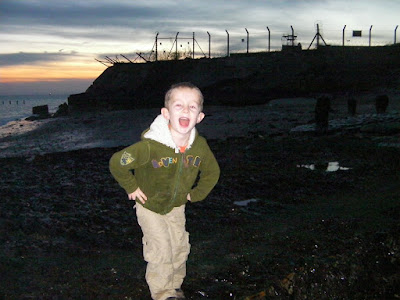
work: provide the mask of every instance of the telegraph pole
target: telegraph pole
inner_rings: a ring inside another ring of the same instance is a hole
[[[319,24],[317,24],[317,32],[309,46],[308,49],[310,49],[310,48],[316,38],[317,40],[317,50],[319,47],[319,39],[321,38],[325,45],[327,45],[325,41],[320,33],[319,28]]]

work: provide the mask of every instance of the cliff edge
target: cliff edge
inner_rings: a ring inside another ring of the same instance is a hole
[[[189,81],[200,87],[209,105],[248,105],[264,103],[274,98],[285,97],[307,97],[321,93],[342,94],[348,92],[354,93],[385,88],[400,88],[400,44],[392,46],[370,47],[335,47],[327,46],[314,50],[269,52],[242,54],[233,54],[229,57],[208,59],[190,59],[174,61],[162,61],[143,63],[117,63],[105,70],[84,93],[72,95],[67,99],[71,110],[112,109],[126,109],[160,107],[165,92],[171,84],[182,81]]]

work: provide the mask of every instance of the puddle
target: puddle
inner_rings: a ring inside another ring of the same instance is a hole
[[[328,166],[326,170],[328,172],[334,172],[340,170],[348,170],[351,168],[345,167],[341,167],[339,164],[339,162],[330,162],[329,161]]]
[[[311,165],[297,165],[298,168],[306,168],[311,170],[315,170],[315,165],[313,164],[309,164]]]
[[[252,198],[252,199],[237,201],[236,201],[232,204],[239,206],[244,207],[248,205],[248,204],[253,202],[257,202],[260,200],[258,199]]]
[[[344,167],[340,166],[339,162],[328,162],[327,165],[322,166],[318,166],[318,169],[315,164],[307,164],[297,165],[298,168],[306,168],[312,170],[319,169],[324,170],[327,172],[335,172],[339,170],[343,170],[346,171],[351,169],[352,168]]]

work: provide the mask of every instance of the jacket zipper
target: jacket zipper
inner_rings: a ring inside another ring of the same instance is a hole
[[[175,184],[175,186],[173,198],[173,202],[175,201],[179,185],[179,179],[180,179],[183,167],[184,157],[185,157],[184,153],[182,153],[181,158],[180,162],[179,160],[178,171],[178,175]]]

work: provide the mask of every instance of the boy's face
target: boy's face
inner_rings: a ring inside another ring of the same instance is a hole
[[[161,108],[161,112],[164,117],[169,120],[171,130],[173,134],[177,134],[184,135],[189,134],[196,124],[201,122],[205,116],[201,109],[199,96],[198,92],[194,89],[184,87],[182,88],[177,88],[172,91],[168,105],[168,107]]]

